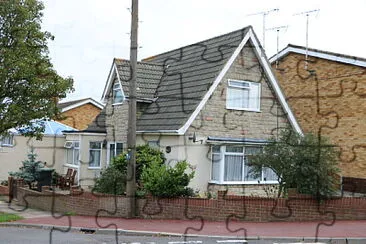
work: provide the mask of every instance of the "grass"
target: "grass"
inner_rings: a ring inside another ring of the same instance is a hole
[[[17,221],[18,220],[19,220],[24,218],[20,216],[15,214],[7,213],[0,212],[0,223],[5,222]]]

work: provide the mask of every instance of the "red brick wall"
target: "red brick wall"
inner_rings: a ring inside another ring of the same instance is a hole
[[[164,219],[192,219],[199,216],[205,220],[225,221],[230,215],[232,220],[239,219],[247,221],[265,222],[270,221],[300,221],[323,220],[332,220],[334,216],[338,220],[366,220],[366,198],[353,198],[349,197],[337,198],[325,201],[320,204],[313,198],[305,196],[299,196],[295,198],[285,199],[278,199],[238,196],[225,196],[225,192],[219,192],[218,199],[203,199],[191,198],[159,199],[149,197],[145,199],[137,199],[139,216],[143,218]],[[125,207],[128,199],[122,196],[115,197],[111,195],[103,194],[94,194],[89,192],[73,191],[68,195],[53,194],[52,191],[44,190],[42,193],[31,191],[25,188],[18,188],[18,199],[20,203],[25,204],[24,198],[28,203],[30,207],[34,207],[46,210],[51,210],[54,205],[54,211],[63,213],[70,212],[80,215],[90,215],[94,216],[99,210],[99,216],[106,216],[125,217],[127,212]]]
[[[6,195],[6,197],[9,193],[9,191],[8,186],[6,186],[0,185],[0,195]]]

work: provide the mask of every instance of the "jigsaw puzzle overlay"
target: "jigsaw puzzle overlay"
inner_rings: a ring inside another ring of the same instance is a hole
[[[215,144],[207,145],[208,136],[214,136],[218,140],[224,138],[238,138],[243,140],[255,138],[267,139],[272,136],[278,136],[278,132],[289,124],[287,114],[283,109],[272,86],[252,43],[244,45],[227,71],[215,85],[214,81],[219,74],[215,72],[210,74],[210,70],[227,63],[232,53],[240,43],[221,40],[224,44],[209,46],[203,42],[178,49],[158,57],[154,57],[143,62],[158,62],[162,75],[157,79],[154,95],[149,108],[140,108],[147,113],[140,115],[142,126],[148,126],[154,116],[165,113],[169,106],[174,106],[175,111],[169,111],[164,115],[178,111],[188,115],[192,114],[202,99],[199,95],[204,94],[210,90],[212,86],[216,86],[184,135],[184,139],[168,145],[164,139],[164,133],[151,134],[146,132],[138,135],[141,144],[155,142],[168,156],[168,151],[178,151],[177,158],[169,157],[167,163],[173,166],[177,161],[186,160],[197,170],[203,166],[191,160],[190,152],[206,148],[204,159],[214,164],[222,159],[222,154],[215,155],[213,149]],[[342,152],[339,159],[343,165],[352,164],[358,157],[358,153],[366,148],[361,136],[356,136],[358,132],[364,131],[362,123],[349,124],[346,119],[357,109],[363,108],[362,104],[356,106],[344,103],[344,97],[356,97],[362,103],[364,95],[358,81],[353,81],[350,74],[346,75],[340,71],[331,75],[319,74],[316,67],[318,60],[310,58],[308,71],[304,69],[305,57],[301,57],[295,67],[290,66],[282,67],[280,62],[279,80],[283,76],[292,81],[297,89],[296,95],[287,96],[287,100],[295,111],[301,126],[322,136],[331,136],[337,138],[333,133],[347,134],[344,143],[339,144]],[[260,112],[250,112],[242,110],[226,109],[228,102],[228,80],[245,80],[260,84]],[[121,141],[125,143],[127,139],[127,113],[126,106],[111,106],[110,101],[114,98],[110,92],[105,99],[109,101],[103,111],[104,117],[98,116],[94,122],[95,128],[106,129],[107,141],[117,142]],[[244,223],[241,228],[234,229],[233,221],[245,220],[248,214],[246,205],[252,189],[246,185],[231,187],[227,185],[218,189],[226,191],[223,198],[238,206],[241,214],[229,213],[225,220],[227,231],[247,239],[248,234]],[[206,219],[202,216],[193,213],[189,207],[189,198],[185,198],[184,218],[195,221],[193,226],[184,227],[182,233],[187,238],[187,234],[198,233],[204,229]],[[95,221],[98,228],[115,228],[116,243],[119,243],[117,230],[118,226],[110,219],[111,223],[100,222],[100,216],[118,216],[119,212],[116,196],[112,208],[96,210]],[[299,198],[291,197],[285,201],[286,212],[278,211],[279,201],[274,199],[271,214],[274,219],[282,220],[291,217],[294,211],[299,211],[291,204]],[[152,201],[149,197],[142,208],[142,214],[153,218],[165,211],[161,204],[162,199],[156,198]],[[335,212],[328,211],[319,202],[318,208],[319,214],[326,217],[314,227],[314,237],[318,238],[320,226],[332,226],[336,220]],[[69,228],[53,228],[50,233],[50,243],[52,243],[52,233],[56,231],[69,232],[72,226],[71,217],[66,214],[58,215],[53,208],[62,197],[54,192],[48,197],[52,198],[51,214],[56,219],[68,218]],[[129,62],[123,62],[117,70],[121,83],[127,85],[131,79]],[[57,165],[56,156],[57,150],[64,150],[63,145],[57,145],[55,134],[53,146],[47,150],[53,150],[53,160],[46,163],[49,168]],[[16,211],[24,211],[28,206],[27,197],[38,197],[38,194],[24,196],[25,207]],[[88,161],[79,160],[80,167],[87,166],[94,161],[93,157]],[[29,147],[33,147],[36,151],[47,149],[34,144],[29,140]],[[158,211],[150,211],[149,204],[158,204]],[[78,183],[89,182],[94,178],[80,178]],[[237,37],[241,41],[247,33],[243,30]],[[148,65],[140,62],[137,73]],[[106,196],[92,192],[96,199]],[[199,83],[196,77],[211,81]],[[207,73],[200,72],[199,67],[206,67]],[[244,196],[231,198],[233,192]],[[329,85],[322,81],[330,80],[335,84]],[[192,70],[197,67],[193,79]],[[10,201],[9,208],[15,208]],[[194,140],[188,139],[195,134]],[[77,194],[87,194],[81,191]],[[361,163],[360,168],[365,167]]]

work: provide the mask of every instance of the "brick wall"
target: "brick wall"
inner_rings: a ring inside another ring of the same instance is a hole
[[[6,186],[0,185],[0,195],[5,195],[6,197],[9,193],[9,189],[8,186]]]
[[[366,178],[366,123],[364,123],[366,116],[365,110],[366,102],[364,98],[366,94],[366,69],[355,65],[347,64],[311,57],[309,57],[308,69],[312,72],[305,70],[304,55],[291,53],[280,60],[278,69],[274,69],[277,78],[300,125],[305,132],[309,132],[318,133],[331,139],[331,141],[339,146],[341,150],[340,161],[340,167],[342,172],[342,176],[357,178]],[[319,92],[319,99],[315,96]]]
[[[66,118],[58,121],[60,122],[67,125],[77,129],[79,130],[83,130],[87,128],[89,124],[91,124],[97,115],[100,113],[101,109],[93,105],[93,104],[88,103],[81,106],[74,108],[63,113],[62,112],[62,116]]]
[[[137,199],[137,208],[139,213],[139,217],[145,218],[162,219],[191,219],[195,217],[200,217],[206,220],[225,221],[230,215],[232,220],[240,220],[261,222],[274,221],[301,221],[332,220],[334,216],[339,220],[366,220],[366,198],[351,198],[346,197],[327,200],[319,204],[315,199],[305,196],[296,196],[295,198],[283,199],[278,199],[242,196],[233,196],[225,195],[225,192],[220,191],[217,199],[184,198],[164,199],[159,199],[151,197],[144,199]],[[72,212],[79,215],[90,215],[94,216],[98,212],[99,216],[104,216],[125,217],[127,198],[122,196],[115,197],[111,195],[103,194],[94,194],[89,192],[73,191],[69,195],[53,194],[44,187],[43,192],[35,192],[25,188],[18,188],[18,199],[21,204],[25,205],[27,200],[29,206],[51,211],[53,206],[55,212],[62,212],[60,213]],[[107,214],[108,211],[116,214]]]

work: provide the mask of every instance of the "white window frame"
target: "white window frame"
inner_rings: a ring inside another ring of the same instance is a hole
[[[0,137],[0,147],[13,147],[14,145],[14,135],[12,134],[7,134],[9,135],[1,136]],[[9,142],[10,140],[10,144]]]
[[[69,141],[65,142],[65,146],[67,142],[71,142],[72,146],[70,147],[65,147],[66,149],[66,155],[65,164],[69,166],[78,167],[80,162],[80,141]],[[72,151],[72,159],[73,157],[72,163],[69,163],[68,160],[68,152],[71,151]],[[75,158],[75,151],[79,151],[78,152],[77,158]]]
[[[117,79],[112,85],[112,105],[117,105],[122,104],[125,99],[125,97],[120,83]],[[117,102],[115,101],[116,99],[116,92],[120,92],[122,97],[122,101]]]
[[[227,84],[226,101],[226,108],[228,109],[239,110],[249,111],[260,112],[261,96],[261,83],[248,81],[229,79],[228,80]],[[248,105],[247,107],[239,106],[233,106],[230,102],[230,92],[233,90],[248,90]]]
[[[123,142],[118,141],[116,142],[108,142],[107,145],[107,166],[109,166],[111,162],[111,159],[115,157],[116,155],[117,157],[117,149],[116,145],[118,144],[122,144],[122,153],[123,151]],[[114,150],[114,155],[111,155],[110,150],[111,145],[115,145]]]
[[[217,145],[211,145],[211,156],[210,179],[209,183],[221,184],[225,185],[248,184],[278,184],[278,180],[264,180],[264,173],[263,169],[262,172],[260,180],[256,180],[246,181],[245,179],[246,171],[245,173],[246,156],[248,156],[249,155],[245,153],[245,148],[248,147],[263,147],[263,145],[237,145],[233,144],[223,145],[219,145],[215,144]],[[233,155],[242,156],[243,158],[242,176],[242,180],[240,181],[226,181],[224,180],[225,174],[225,156],[228,155]],[[218,180],[214,180],[212,179],[213,175],[213,161],[214,157],[212,156],[215,154],[220,154],[219,163],[219,175]],[[226,147],[228,146],[234,146],[243,147],[243,151],[241,153],[237,152],[226,152]],[[220,152],[218,153],[213,151],[213,146],[219,146],[220,148]]]
[[[103,148],[103,142],[101,141],[89,141],[89,158],[88,169],[101,169],[102,154]],[[90,166],[92,156],[91,158],[91,151],[100,151],[100,157],[99,161],[98,166]],[[99,143],[100,145],[100,147],[98,148],[91,148],[91,143]]]

